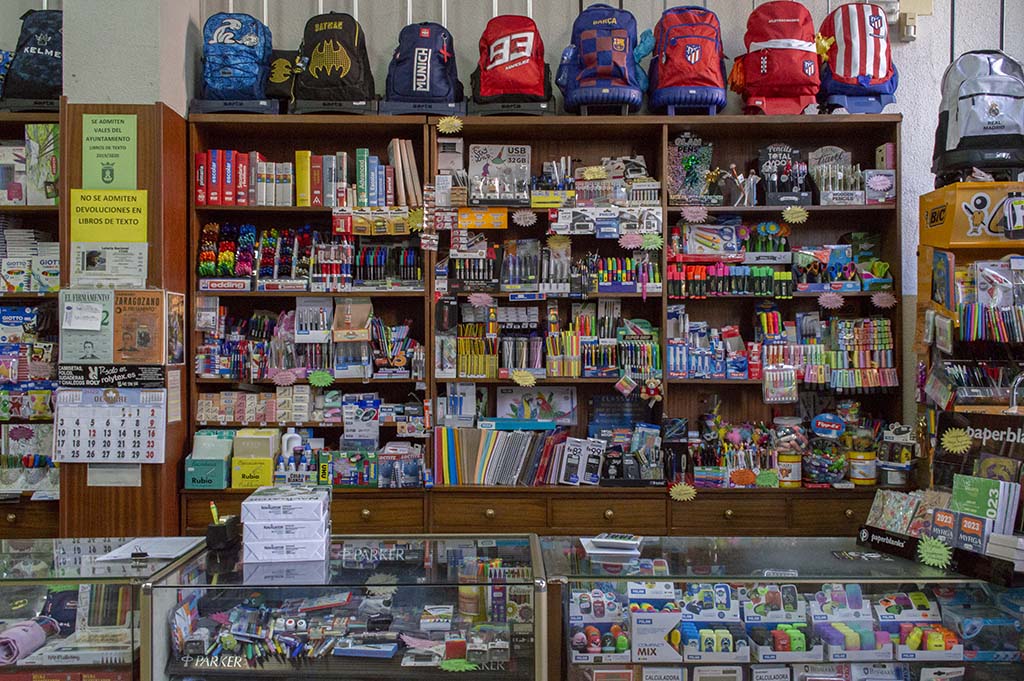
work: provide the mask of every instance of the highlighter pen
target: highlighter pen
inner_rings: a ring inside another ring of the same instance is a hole
[[[209,502],[210,507],[210,511],[213,519],[213,524],[220,524],[220,520],[218,510],[216,505],[214,501]]]

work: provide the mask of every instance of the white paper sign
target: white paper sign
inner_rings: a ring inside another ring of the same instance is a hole
[[[93,303],[70,303],[64,306],[63,312],[62,329],[67,330],[100,331],[102,325],[104,309],[102,305]]]

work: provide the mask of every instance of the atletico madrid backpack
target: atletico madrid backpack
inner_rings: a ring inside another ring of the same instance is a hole
[[[649,73],[650,82],[649,105],[652,110],[663,110],[669,107],[712,113],[718,113],[726,104],[724,57],[719,20],[715,13],[702,7],[685,6],[666,9],[654,29],[654,47]]]
[[[634,49],[637,45],[637,28],[635,18],[630,12],[603,4],[594,4],[581,11],[573,25],[570,44],[563,52],[555,81],[564,95],[564,107],[567,112],[578,112],[582,106],[607,107],[626,106],[631,113],[640,109],[647,78],[640,68],[634,55]]]
[[[204,97],[209,100],[263,100],[269,72],[272,48],[272,36],[269,28],[256,18],[244,13],[216,13],[205,21],[203,35],[203,87]]]
[[[820,85],[813,19],[804,5],[794,0],[774,0],[756,7],[749,16],[744,40],[748,52],[736,59],[729,77],[729,86],[743,97],[746,113],[785,114],[799,114],[808,106],[815,103]]]
[[[886,16],[884,10],[876,5],[865,3],[850,3],[839,7],[826,17],[819,30],[819,44],[825,49],[822,55],[820,96],[824,99],[832,95],[865,96],[894,93],[898,84],[898,73],[893,63]]]
[[[356,19],[347,13],[330,12],[314,16],[307,21],[300,46],[292,90],[292,100],[345,102],[375,100],[375,86],[366,47],[364,31]]]
[[[400,33],[398,45],[389,64],[386,82],[385,96],[388,101],[450,103],[463,101],[463,86],[458,77],[452,34],[443,26],[433,21],[406,25]]]
[[[493,18],[488,22],[480,38],[478,65],[471,77],[473,99],[477,104],[511,102],[545,102],[551,99],[550,69],[544,58],[544,46],[541,36],[533,19],[527,16],[515,15],[502,15]]]

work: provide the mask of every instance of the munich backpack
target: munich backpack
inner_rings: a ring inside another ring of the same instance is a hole
[[[21,16],[22,25],[14,56],[4,81],[3,98],[37,100],[58,99],[62,92],[62,12],[58,10],[30,10]]]
[[[564,96],[564,104],[566,112],[578,112],[581,106],[610,107],[626,106],[633,113],[641,108],[645,83],[637,73],[640,69],[633,53],[637,43],[637,26],[634,16],[628,11],[614,8],[605,4],[593,4],[583,10],[574,21],[570,45],[563,50],[556,81]]]
[[[551,99],[550,67],[545,61],[543,41],[535,23],[531,17],[517,15],[503,15],[492,18],[487,24],[480,38],[478,64],[471,77],[473,99],[477,103],[528,102],[545,102]]]
[[[702,7],[675,7],[664,11],[654,30],[654,49],[649,70],[650,85],[649,102],[651,110],[662,110],[670,106],[691,110],[698,110],[716,113],[726,105],[726,79],[720,23],[715,13]]]
[[[449,103],[460,102],[464,99],[463,84],[459,81],[452,36],[446,28],[438,23],[424,22],[405,26],[400,32],[398,45],[389,64],[386,82],[386,97],[388,101]]]
[[[730,86],[743,97],[747,113],[784,114],[799,114],[808,106],[814,103],[820,86],[819,59],[816,48],[813,19],[805,6],[794,0],[774,0],[756,7],[749,16],[744,40],[747,52],[736,59],[729,80]]]
[[[866,3],[849,3],[839,7],[826,17],[819,30],[819,41],[828,47],[822,58],[821,71],[821,97],[834,95],[861,96],[894,93],[898,85],[898,73],[893,62],[886,14],[880,6]]]
[[[959,179],[959,174],[970,174],[972,166],[1011,179],[1024,165],[1024,70],[1019,62],[999,50],[983,50],[963,53],[946,70],[942,79],[942,94],[933,155],[933,171],[937,176],[937,186]]]
[[[244,13],[216,13],[206,20],[203,31],[203,85],[204,97],[209,100],[259,100],[265,97],[266,82],[269,76],[272,47],[272,36],[269,28],[252,16]]]
[[[306,24],[299,50],[297,69],[294,79],[292,92],[294,100],[319,101],[367,101],[375,98],[375,87],[365,42],[365,34],[360,24],[350,14],[331,12],[312,17]]]

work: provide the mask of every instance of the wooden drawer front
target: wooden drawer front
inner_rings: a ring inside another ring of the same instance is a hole
[[[422,497],[410,498],[384,498],[371,496],[350,498],[344,495],[336,494],[332,500],[331,513],[334,534],[358,534],[388,532],[399,532],[422,533],[425,529],[423,521],[424,513],[424,502]]]
[[[220,516],[233,515],[239,515],[242,501],[245,497],[238,495],[227,496],[220,498],[215,497],[216,492],[212,492],[210,496],[202,495],[184,495],[181,501],[184,516],[183,531],[184,535],[205,535],[209,524],[212,520],[209,502],[213,500],[217,505],[218,512]]]
[[[507,532],[543,532],[547,527],[547,504],[545,499],[516,495],[489,494],[485,495],[460,495],[442,496],[435,492],[431,497],[431,527],[432,531],[479,532],[495,529]]]
[[[50,538],[57,537],[59,532],[59,501],[32,501],[25,499],[17,502],[0,504],[0,538]]]
[[[743,536],[772,535],[783,536],[787,534],[787,507],[784,499],[770,498],[716,498],[710,494],[703,497],[699,495],[693,502],[670,502],[672,534],[688,536]]]
[[[605,531],[628,532],[641,534],[665,534],[665,499],[645,499],[633,497],[618,497],[598,493],[601,499],[556,498],[552,500],[552,525],[556,528],[571,529],[578,532],[601,532]]]
[[[792,499],[791,518],[793,534],[816,536],[854,536],[865,520],[872,504],[872,499],[847,499],[839,498],[833,499],[822,498],[818,499]]]

